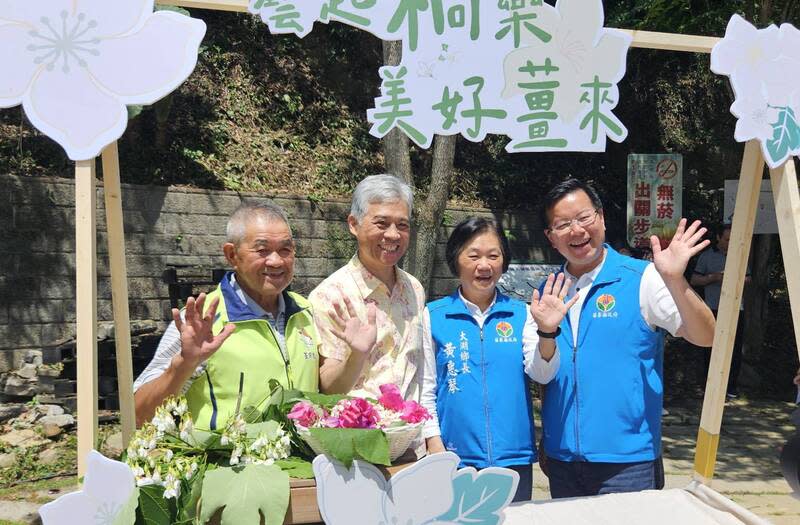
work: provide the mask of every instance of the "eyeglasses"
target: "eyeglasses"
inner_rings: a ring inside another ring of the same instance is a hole
[[[590,212],[584,212],[580,215],[568,221],[558,222],[548,229],[558,234],[563,234],[570,230],[573,224],[577,224],[582,228],[586,228],[594,224],[600,211],[596,209]]]

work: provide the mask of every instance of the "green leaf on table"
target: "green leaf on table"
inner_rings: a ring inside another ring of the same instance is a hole
[[[219,468],[211,472],[207,472],[202,486],[202,504],[200,521],[205,524],[219,509],[224,507],[221,516],[221,525],[260,525],[260,515],[263,515],[266,525],[282,525],[289,502],[289,476],[276,465],[249,464],[242,468]]]
[[[153,485],[147,485],[139,488],[139,504],[136,510],[136,522],[151,525],[169,525],[174,522],[173,517],[175,513],[175,501],[172,499],[168,500],[163,497],[164,491],[164,487]]]
[[[200,499],[203,482],[206,470],[206,466],[201,466],[190,480],[181,482],[181,492],[178,501],[178,513],[177,517],[178,523],[192,523],[196,515],[198,500]]]
[[[363,459],[373,464],[390,465],[389,447],[387,439],[384,433],[378,429],[323,428],[310,428],[311,435],[320,442],[325,452],[343,464],[348,470],[352,465],[353,459]]]
[[[136,487],[126,503],[118,512],[113,520],[112,525],[134,525],[136,522],[136,512],[139,502],[139,488]]]
[[[289,458],[278,460],[274,463],[278,466],[292,478],[299,479],[310,479],[314,478],[312,463],[309,461],[298,457],[290,456]]]

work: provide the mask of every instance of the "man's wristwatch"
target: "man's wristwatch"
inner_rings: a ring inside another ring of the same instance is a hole
[[[550,339],[554,339],[560,335],[561,331],[560,326],[553,332],[544,332],[538,329],[537,328],[537,333],[540,338]]]

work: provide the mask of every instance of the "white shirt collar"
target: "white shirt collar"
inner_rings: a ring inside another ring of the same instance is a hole
[[[603,257],[602,261],[593,269],[585,273],[579,278],[577,278],[568,271],[568,264],[564,264],[564,272],[568,278],[572,281],[572,285],[567,296],[570,297],[577,291],[576,287],[584,288],[592,284],[603,268],[608,252],[604,247]]]
[[[474,316],[479,315],[483,315],[490,310],[496,301],[497,294],[496,289],[492,300],[485,312],[481,311],[480,307],[471,302],[465,298],[461,291],[461,287],[458,287],[459,296],[464,303],[468,310],[470,314]]]

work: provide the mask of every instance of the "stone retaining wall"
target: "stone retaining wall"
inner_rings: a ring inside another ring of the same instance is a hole
[[[30,351],[56,345],[74,336],[75,324],[74,181],[70,179],[20,177],[0,175],[0,373],[22,368]],[[169,291],[162,275],[167,268],[177,268],[180,278],[211,280],[211,269],[227,266],[221,252],[227,215],[245,198],[265,198],[259,194],[166,187],[122,185],[131,321],[156,322],[161,329],[169,318]],[[315,202],[303,197],[277,196],[272,199],[287,210],[298,245],[294,290],[306,294],[319,282],[346,262],[354,251],[354,243],[344,222],[350,206],[346,201]],[[511,235],[515,259],[552,262],[552,255],[542,234],[538,219],[534,214],[495,212]],[[102,187],[99,183],[97,192],[98,320],[107,323],[113,319],[111,300]],[[444,262],[444,241],[455,223],[471,214],[492,215],[491,209],[448,208],[442,228],[429,296],[434,298],[450,292],[455,284]]]

